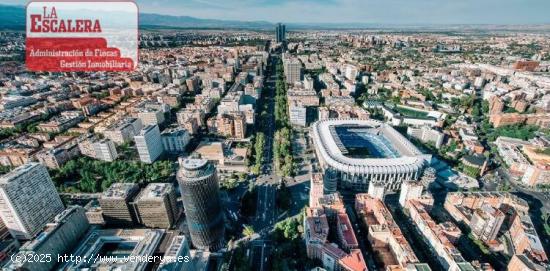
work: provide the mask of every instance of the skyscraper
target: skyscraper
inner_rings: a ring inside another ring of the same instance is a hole
[[[163,151],[163,147],[161,139],[161,136],[158,125],[148,125],[141,130],[139,134],[134,137],[139,155],[141,161],[145,163],[152,163],[158,159],[161,155]]]
[[[215,166],[204,159],[199,159],[189,158],[182,161],[177,177],[181,191],[182,198],[188,226],[192,243],[196,248],[214,251],[219,249],[223,246],[224,238],[224,224],[223,215],[220,203],[218,181]]]
[[[276,42],[278,43],[282,43],[286,41],[286,27],[284,24],[278,23],[276,26]]]
[[[30,239],[38,234],[46,224],[52,222],[55,216],[62,212],[64,208],[63,204],[50,177],[46,168],[42,165],[38,163],[28,163],[17,168],[7,174],[0,177],[0,216],[11,234],[17,239],[26,240]]]

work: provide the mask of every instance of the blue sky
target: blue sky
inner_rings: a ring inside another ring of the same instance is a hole
[[[323,23],[351,23],[410,24],[533,24],[550,23],[550,0],[136,0],[142,12],[175,15],[184,15],[202,18],[241,20],[264,20],[274,22]],[[0,0],[3,4],[24,4],[28,1],[18,0]]]

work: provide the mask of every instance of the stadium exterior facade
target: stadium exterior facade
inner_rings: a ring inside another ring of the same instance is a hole
[[[340,189],[361,192],[367,191],[370,182],[381,182],[385,184],[386,189],[395,191],[399,189],[404,180],[418,180],[421,176],[423,169],[431,161],[431,155],[422,153],[406,138],[389,125],[379,121],[370,119],[328,119],[314,123],[311,134],[319,161],[324,173],[324,188],[326,193],[330,193]],[[371,145],[379,153],[378,157],[354,157],[346,156],[347,148],[341,137],[346,137],[349,130],[360,142],[355,145]],[[338,134],[337,129],[345,129]]]

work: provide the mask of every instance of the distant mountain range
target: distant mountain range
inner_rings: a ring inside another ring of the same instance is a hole
[[[262,29],[273,28],[275,24],[265,21],[243,21],[225,20],[203,19],[187,16],[174,16],[146,13],[140,13],[139,20],[140,22],[140,26],[145,26],[149,25],[156,26],[179,27],[186,28],[233,28],[256,29]]]
[[[455,32],[480,30],[493,31],[519,31],[550,32],[550,25],[453,25],[390,25],[366,23],[288,23],[286,29],[367,29],[380,30],[403,31],[457,31]],[[247,21],[204,19],[187,16],[176,16],[145,13],[139,13],[139,24],[141,29],[185,28],[192,29],[243,29],[270,30],[274,29],[275,24],[267,21]],[[0,5],[0,30],[25,30],[25,7],[21,6],[4,5]]]
[[[140,27],[157,27],[194,28],[221,28],[244,29],[270,29],[274,27],[274,24],[266,21],[243,21],[225,20],[203,19],[187,16],[175,16],[155,14],[145,13],[139,13],[139,21]],[[0,30],[24,30],[25,26],[25,7],[21,6],[0,5]]]
[[[14,30],[18,29],[24,30],[25,26],[25,8],[21,6],[16,6],[0,5],[0,30],[5,29]]]

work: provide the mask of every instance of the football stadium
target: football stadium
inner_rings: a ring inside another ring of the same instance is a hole
[[[404,180],[419,179],[423,169],[431,159],[431,155],[424,154],[420,151],[405,137],[389,125],[379,121],[370,119],[331,119],[315,122],[312,127],[312,136],[319,162],[325,173],[324,183],[326,192],[333,192],[337,190],[350,190],[360,192],[366,192],[371,181],[383,182],[388,190],[398,190]]]

